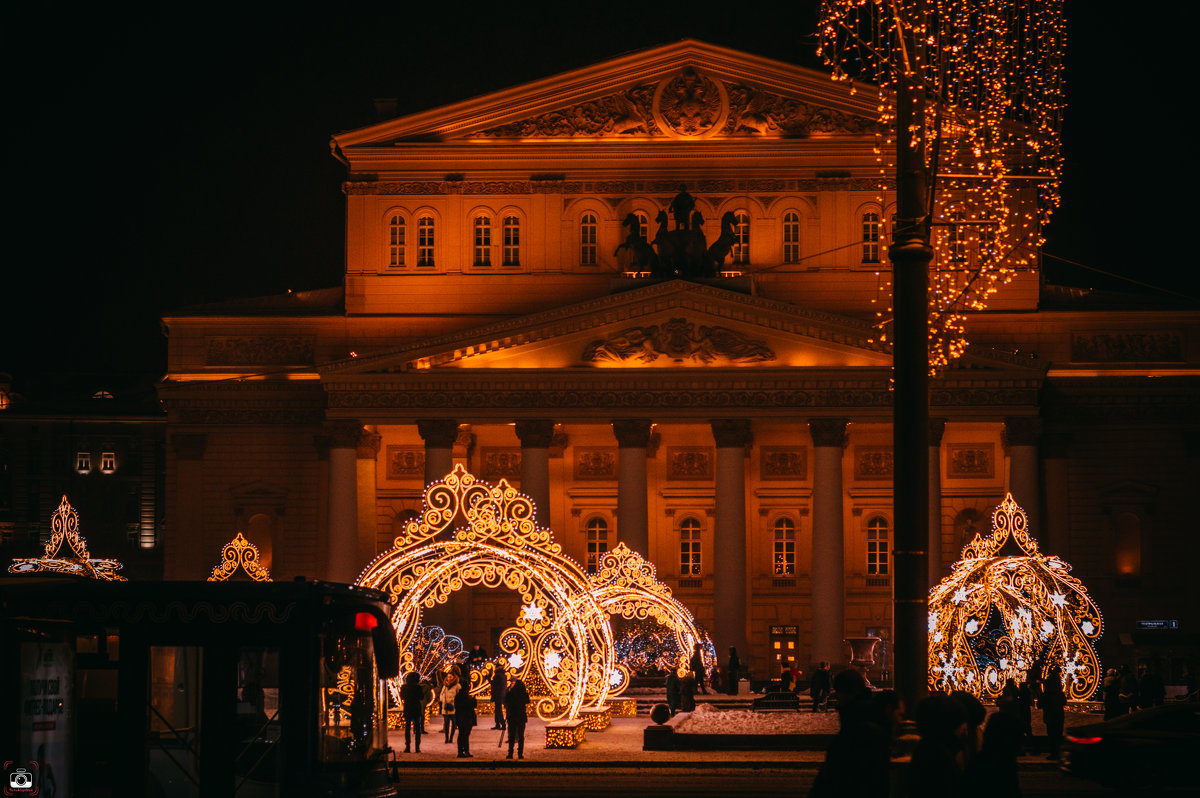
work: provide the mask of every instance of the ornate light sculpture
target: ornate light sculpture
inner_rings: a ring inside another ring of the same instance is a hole
[[[84,576],[104,581],[128,581],[115,572],[124,566],[116,559],[94,559],[90,557],[85,540],[79,533],[79,521],[77,513],[64,495],[59,506],[53,515],[51,524],[52,536],[45,546],[45,554],[42,558],[13,559],[8,572],[15,573],[28,573],[47,572],[66,573]],[[62,550],[65,543],[69,551]]]
[[[931,591],[929,601],[929,686],[937,691],[965,690],[981,697],[996,697],[1007,681],[1024,681],[1033,669],[1043,678],[1060,671],[1068,699],[1083,700],[1093,695],[1102,676],[1093,643],[1102,634],[1102,616],[1081,582],[1068,574],[1069,566],[1057,557],[1040,554],[1036,541],[1028,535],[1026,515],[1009,493],[992,514],[992,533],[987,539],[976,533],[949,575]]]
[[[251,543],[240,532],[222,549],[222,560],[214,569],[206,581],[227,581],[241,568],[253,581],[272,581],[268,569],[260,565],[258,549]]]
[[[898,84],[913,87],[912,142],[924,152],[930,195],[926,204],[935,258],[929,282],[929,343],[931,368],[940,368],[963,353],[965,313],[980,309],[1018,270],[1034,266],[1043,238],[1041,229],[1058,205],[1062,164],[1059,133],[1064,105],[1061,88],[1065,29],[1061,0],[969,0],[823,0],[819,26],[820,52],[839,82],[861,76],[878,94],[878,139],[876,148],[881,174],[881,192],[889,186],[886,177],[894,169]],[[878,313],[882,325],[890,323],[891,307]]]

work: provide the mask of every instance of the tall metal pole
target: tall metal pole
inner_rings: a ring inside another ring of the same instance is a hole
[[[896,689],[910,713],[927,693],[928,537],[928,377],[929,373],[927,283],[932,251],[929,242],[929,212],[923,136],[913,137],[913,127],[924,128],[925,94],[912,77],[898,81],[896,127],[897,157],[897,216],[889,254],[893,265],[894,461],[894,664]]]

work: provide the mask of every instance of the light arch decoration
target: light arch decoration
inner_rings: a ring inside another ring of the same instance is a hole
[[[8,570],[15,574],[46,572],[74,574],[104,581],[128,581],[123,577],[115,572],[122,568],[122,563],[115,559],[97,559],[91,557],[85,540],[79,532],[79,515],[63,494],[59,507],[52,516],[51,525],[52,534],[45,546],[44,556],[39,558],[14,558]]]
[[[544,682],[548,691],[535,702],[535,712],[544,720],[574,719],[586,703],[601,703],[606,699],[614,667],[614,648],[610,624],[597,621],[607,615],[591,592],[588,575],[551,540],[550,531],[536,526],[532,502],[502,479],[494,486],[478,480],[459,464],[444,479],[426,488],[424,512],[405,524],[392,549],[380,555],[365,568],[356,583],[387,592],[394,606],[392,621],[402,655],[401,671],[414,670],[413,643],[421,631],[421,611],[446,602],[452,593],[468,586],[512,589],[522,597],[522,610],[514,626],[502,633],[500,643],[511,669],[524,679]],[[472,674],[472,690],[481,687],[483,673]]]
[[[1079,701],[1091,697],[1103,677],[1093,644],[1102,634],[1102,615],[1081,581],[1069,574],[1070,566],[1056,556],[1042,554],[1028,530],[1028,518],[1009,492],[992,513],[992,534],[987,538],[978,533],[965,547],[951,574],[930,591],[928,684],[932,690],[965,690],[979,697],[997,697],[1007,681],[1024,681],[1031,672],[1042,678],[1060,671],[1066,698]]]
[[[245,538],[240,531],[223,549],[221,561],[214,569],[206,581],[226,581],[232,578],[239,568],[244,571],[252,581],[272,581],[269,570],[261,565],[257,548]]]

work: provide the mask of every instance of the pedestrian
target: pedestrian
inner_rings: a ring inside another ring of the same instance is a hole
[[[729,651],[729,658],[726,673],[726,692],[730,695],[737,695],[739,688],[740,661],[735,647],[730,646]]]
[[[422,710],[420,718],[420,735],[427,734],[426,723],[427,717],[431,714],[433,705],[436,700],[435,692],[432,684],[429,678],[421,678],[420,684],[422,699]]]
[[[457,674],[452,670],[445,675],[439,696],[444,722],[443,728],[445,745],[453,742],[456,727],[455,708],[455,699],[460,689]]]
[[[504,730],[506,726],[504,711],[504,701],[507,690],[507,674],[505,668],[505,663],[504,659],[497,659],[490,686],[490,698],[494,706],[494,729]]]
[[[827,662],[820,662],[810,681],[810,692],[813,712],[825,711],[830,693],[830,676]]]
[[[672,717],[679,711],[681,699],[681,682],[678,669],[672,667],[668,670],[666,678],[666,701]]]
[[[811,798],[850,796],[888,796],[890,787],[890,754],[891,738],[889,701],[874,701],[862,674],[854,670],[847,670],[838,674],[834,681],[838,697],[839,731],[830,745],[809,794]],[[896,707],[900,705],[894,694]]]
[[[1021,732],[1019,715],[1009,712],[996,712],[988,719],[982,738],[982,745],[977,756],[967,767],[965,775],[967,793],[976,798],[1019,798],[1020,794],[1018,775],[1018,758],[1021,748]]]
[[[703,657],[700,643],[695,643],[690,660],[690,666],[695,684],[698,686],[701,693],[707,694],[707,688],[705,685],[705,674],[706,670]]]
[[[1109,668],[1103,682],[1104,708],[1104,721],[1117,717],[1122,714],[1120,694],[1120,673],[1115,667]]]
[[[1010,713],[1019,718],[1019,690],[1016,683],[1012,680],[1006,680],[1003,687],[1000,695],[997,701],[997,707],[999,711]]]
[[[482,665],[486,658],[486,654],[479,643],[474,643],[468,657],[468,661],[471,666]]]
[[[1049,752],[1046,759],[1057,759],[1059,746],[1062,740],[1065,723],[1065,708],[1067,699],[1063,689],[1061,672],[1056,666],[1048,675],[1044,682],[1042,694],[1039,705],[1042,709],[1043,721],[1045,725]]]
[[[1027,675],[1025,680],[1018,685],[1018,713],[1021,723],[1023,741],[1032,747],[1033,743],[1032,718],[1033,696],[1033,689],[1031,683],[1032,676]]]
[[[1143,666],[1141,677],[1138,683],[1138,708],[1145,708],[1164,705],[1165,699],[1165,684],[1154,667]]]
[[[409,672],[405,677],[400,693],[401,702],[404,721],[405,739],[404,753],[409,753],[412,743],[412,738],[415,732],[415,751],[420,754],[421,732],[421,727],[424,708],[422,697],[419,673]]]
[[[530,702],[530,698],[523,681],[513,674],[507,685],[504,703],[507,718],[508,748],[507,759],[512,759],[515,743],[518,759],[523,759],[524,738],[528,715],[527,706]]]
[[[964,741],[962,766],[965,771],[976,757],[982,746],[983,726],[987,712],[981,701],[971,693],[960,690],[950,692],[950,697],[962,706],[967,720],[967,731]]]
[[[458,758],[471,758],[469,742],[471,732],[477,723],[476,709],[478,700],[467,690],[461,689],[455,697],[454,708],[455,721],[458,729]]]
[[[680,697],[680,711],[687,712],[693,712],[696,708],[696,681],[693,671],[683,671],[679,681]]]
[[[1121,706],[1121,714],[1126,714],[1134,710],[1136,706],[1137,696],[1137,681],[1131,669],[1128,665],[1123,665],[1121,669],[1118,698]]]
[[[963,794],[964,778],[960,763],[964,738],[967,732],[966,714],[961,705],[943,693],[931,693],[917,705],[916,720],[920,739],[913,752],[906,775],[904,795],[914,798],[953,798]]]

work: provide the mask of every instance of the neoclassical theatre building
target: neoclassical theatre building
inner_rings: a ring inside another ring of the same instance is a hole
[[[539,520],[586,569],[620,541],[644,554],[725,652],[731,644],[760,679],[787,662],[847,661],[846,637],[891,635],[893,514],[890,355],[877,324],[888,303],[890,192],[880,192],[873,99],[810,70],[694,41],[684,41],[333,137],[333,155],[346,166],[347,225],[344,284],[326,289],[191,308],[168,317],[170,369],[159,390],[168,413],[166,577],[204,578],[237,531],[258,545],[277,580],[303,575],[350,582],[421,505],[424,488],[459,464],[485,480],[507,479],[535,502]],[[932,578],[944,575],[1008,490],[1025,509],[1042,548],[1069,561],[1105,611],[1104,659],[1155,656],[1194,640],[1200,596],[1187,571],[1198,553],[1194,531],[1200,360],[1197,311],[1144,306],[1044,284],[1036,266],[1019,271],[968,324],[968,353],[932,380],[928,535]],[[456,635],[489,648],[515,617],[520,597],[501,591],[465,591],[439,619]],[[1182,631],[1165,642],[1138,632],[1139,620],[1179,619]],[[966,236],[958,258],[977,257]]]

